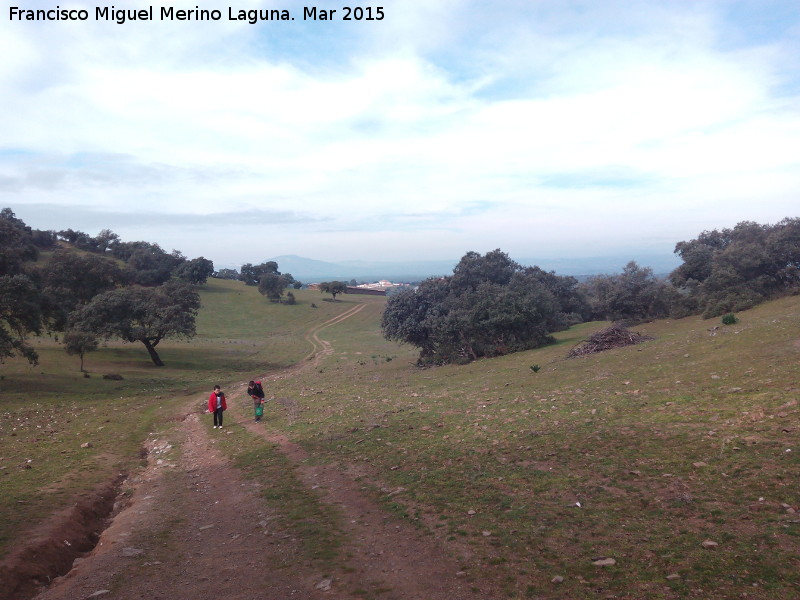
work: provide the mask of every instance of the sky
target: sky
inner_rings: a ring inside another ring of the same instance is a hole
[[[20,10],[86,9],[87,20],[19,20],[6,2],[0,14],[0,203],[36,229],[114,230],[125,241],[144,240],[228,267],[291,254],[322,260],[456,260],[468,251],[487,252],[500,247],[512,257],[558,258],[645,253],[671,254],[677,242],[745,220],[769,223],[800,215],[800,7],[796,0],[689,1],[453,0],[388,0],[351,3],[381,20],[343,20],[345,2],[278,0],[201,0],[166,2],[117,1],[114,9],[153,9],[154,20],[98,20],[96,10],[112,5],[75,1],[13,0]],[[220,20],[161,20],[161,8],[219,10]],[[286,10],[294,20],[238,21],[239,10]],[[330,20],[303,20],[304,6],[336,11]]]

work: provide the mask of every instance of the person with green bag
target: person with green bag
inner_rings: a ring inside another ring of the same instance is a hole
[[[250,395],[254,402],[255,422],[260,422],[263,415],[265,396],[261,381],[249,381],[247,393]]]

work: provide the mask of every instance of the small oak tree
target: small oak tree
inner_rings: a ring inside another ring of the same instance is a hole
[[[321,292],[326,293],[330,293],[335,301],[337,295],[341,293],[345,293],[347,288],[347,284],[343,282],[339,281],[332,281],[330,282],[323,282],[319,284],[319,288]]]
[[[84,373],[84,357],[86,353],[93,352],[98,348],[99,342],[96,336],[91,333],[80,331],[68,331],[63,337],[64,348],[67,354],[72,355],[78,355],[80,359],[80,371]]]

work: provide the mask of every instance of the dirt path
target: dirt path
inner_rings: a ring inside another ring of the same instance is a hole
[[[250,421],[250,404],[242,389],[231,394],[227,418],[278,446],[293,462],[303,483],[321,492],[322,501],[335,505],[343,518],[338,528],[343,531],[342,568],[333,573],[322,573],[300,558],[299,541],[280,528],[278,516],[259,499],[257,483],[247,482],[215,447],[216,438],[231,431],[210,429],[207,417],[199,409],[205,398],[194,400],[187,414],[173,432],[175,447],[164,439],[150,438],[148,467],[124,485],[129,491],[129,502],[102,534],[97,547],[67,574],[38,596],[36,600],[76,600],[85,598],[214,600],[221,599],[340,599],[378,597],[382,600],[449,600],[491,597],[476,595],[456,560],[430,536],[386,514],[360,491],[361,485],[336,466],[308,466],[305,451],[278,432]],[[365,305],[359,305],[309,331],[306,337],[314,348],[302,363],[276,375],[288,378],[316,365],[334,351],[330,343],[318,337],[321,331],[359,312]]]

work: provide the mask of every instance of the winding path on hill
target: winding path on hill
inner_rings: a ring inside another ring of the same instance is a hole
[[[366,304],[360,303],[355,306],[340,314],[312,328],[305,334],[305,338],[312,346],[312,350],[296,367],[291,367],[286,371],[293,372],[307,368],[309,361],[314,366],[318,366],[323,359],[334,352],[333,348],[330,342],[321,339],[318,334],[323,330],[329,327],[339,323],[351,317],[365,308]]]
[[[148,442],[148,466],[125,483],[126,505],[100,537],[98,545],[67,574],[37,596],[37,600],[121,599],[261,600],[379,598],[383,600],[447,600],[495,597],[479,594],[454,557],[431,536],[387,514],[361,491],[361,485],[340,465],[312,465],[305,451],[282,433],[251,421],[252,404],[243,387],[231,392],[227,419],[276,445],[292,461],[302,482],[319,493],[320,499],[335,506],[343,517],[339,527],[343,534],[340,566],[335,573],[323,573],[300,557],[300,540],[281,528],[279,516],[259,498],[259,486],[244,479],[215,446],[220,435],[235,435],[235,429],[210,430],[201,409],[206,398],[195,398],[168,436],[152,436]],[[295,377],[305,369],[312,368],[334,352],[332,345],[319,337],[321,331],[357,314],[366,305],[360,304],[306,332],[314,350],[300,363],[268,377]]]

